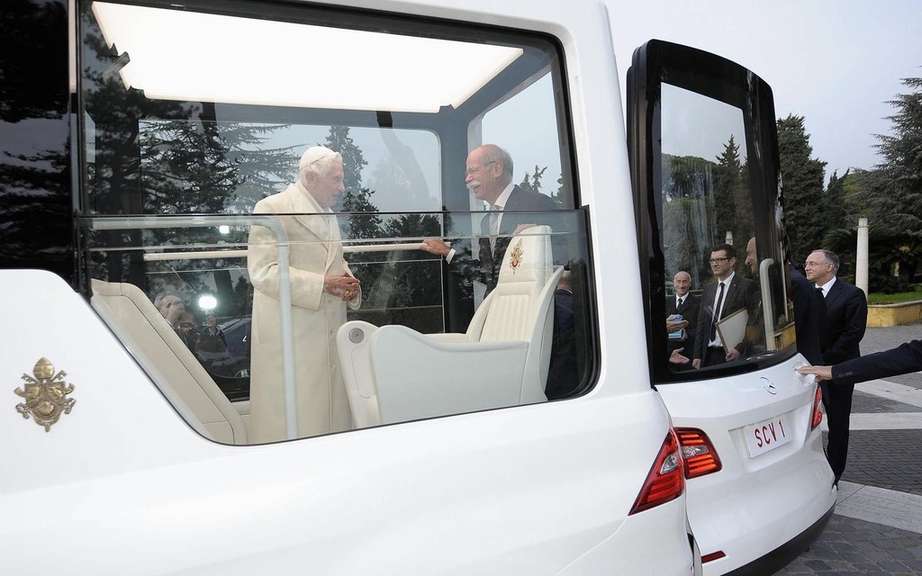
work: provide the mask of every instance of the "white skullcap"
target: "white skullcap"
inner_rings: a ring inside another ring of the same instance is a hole
[[[333,158],[340,158],[340,154],[324,146],[313,146],[306,149],[302,155],[299,162],[299,173],[302,174],[309,168],[313,166],[316,167],[326,168],[327,163]],[[314,170],[319,172],[322,170]]]

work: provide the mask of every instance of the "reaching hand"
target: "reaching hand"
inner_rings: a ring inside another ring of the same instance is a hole
[[[700,369],[701,365],[701,359],[695,359],[693,360],[692,361],[692,365],[694,369]]]
[[[450,246],[441,240],[434,238],[428,238],[422,241],[422,250],[438,256],[447,256],[450,251]]]
[[[735,349],[731,349],[730,351],[726,353],[725,359],[729,362],[737,359],[741,356],[739,351]]]
[[[677,364],[681,365],[686,364],[691,360],[680,353],[685,349],[683,348],[679,348],[672,351],[669,358],[669,362],[672,364]]]
[[[832,379],[832,373],[831,366],[802,366],[796,369],[800,374],[805,375],[814,374],[817,381],[829,380]]]

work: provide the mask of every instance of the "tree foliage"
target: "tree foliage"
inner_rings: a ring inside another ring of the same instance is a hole
[[[779,152],[786,225],[789,242],[790,257],[796,262],[803,262],[811,251],[822,247],[822,243],[827,230],[822,208],[824,193],[824,171],[826,163],[811,157],[813,153],[806,130],[803,116],[790,115],[777,121]]]
[[[872,259],[871,288],[883,291],[902,291],[910,288],[922,257],[922,78],[905,78],[902,83],[911,90],[889,101],[895,112],[887,118],[892,122],[893,133],[889,135],[878,135],[878,149],[884,161],[877,167],[873,178],[868,179],[867,210],[870,227],[870,251]]]

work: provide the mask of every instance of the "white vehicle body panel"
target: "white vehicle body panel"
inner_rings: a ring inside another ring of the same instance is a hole
[[[643,333],[639,279],[624,278],[623,271],[637,268],[627,157],[616,74],[607,18],[602,5],[579,11],[557,4],[465,2],[433,3],[375,2],[373,8],[545,31],[559,37],[565,53],[583,202],[595,201],[594,188],[604,189],[592,211],[606,215],[606,225],[593,228],[592,247],[601,256],[595,265],[601,348],[609,352],[601,362],[598,384],[588,395],[574,400],[437,419],[265,446],[233,447],[208,442],[186,425],[78,294],[56,276],[34,271],[0,271],[2,297],[17,304],[4,324],[18,327],[15,340],[0,353],[0,364],[21,373],[45,355],[75,383],[76,408],[48,433],[11,410],[0,419],[2,437],[18,439],[4,444],[3,458],[21,464],[0,480],[6,515],[0,552],[3,573],[82,574],[91,564],[96,574],[224,574],[302,570],[320,574],[496,573],[599,574],[639,572],[654,566],[658,574],[690,574],[694,561],[686,532],[685,497],[631,517],[626,517],[666,435],[670,420],[659,397],[650,387],[642,345],[632,336],[625,347],[619,335]],[[606,258],[603,246],[620,246],[618,258]],[[56,542],[50,549],[35,542]]]
[[[17,304],[5,316],[16,335],[0,352],[0,365],[19,372],[32,370],[23,360],[46,356],[67,373],[77,405],[48,433],[10,408],[0,413],[3,459],[13,464],[0,479],[4,514],[0,542],[0,567],[5,574],[84,574],[91,565],[95,574],[213,574],[286,573],[295,568],[323,574],[491,573],[608,574],[614,562],[630,574],[655,561],[663,574],[689,574],[692,559],[685,531],[685,497],[635,516],[626,517],[670,423],[656,392],[595,397],[409,423],[262,446],[226,446],[207,441],[187,426],[79,295],[58,277],[43,271],[0,271],[0,297]],[[644,463],[644,470],[627,470],[624,462]]]
[[[832,474],[823,451],[821,430],[810,428],[815,390],[812,378],[800,377],[793,368],[806,363],[802,356],[797,355],[784,362],[757,372],[725,378],[658,386],[677,427],[699,428],[707,434],[721,460],[722,468],[719,472],[691,479],[687,481],[689,519],[703,555],[722,550],[727,556],[704,564],[705,575],[724,574],[767,554],[806,530],[834,506],[836,497]],[[790,442],[751,458],[742,432],[745,426],[782,415],[794,426],[785,432],[791,437]]]

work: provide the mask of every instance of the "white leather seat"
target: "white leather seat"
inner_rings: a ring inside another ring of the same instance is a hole
[[[359,427],[543,401],[553,335],[553,310],[554,292],[563,268],[553,266],[549,226],[532,226],[512,238],[504,256],[497,285],[477,310],[465,334],[422,334],[404,326],[392,325],[376,327],[366,322],[352,321],[345,323],[337,332],[337,349],[355,426]]]
[[[247,444],[247,432],[241,417],[205,370],[143,292],[132,284],[107,282],[92,280],[92,306],[136,359],[168,399],[190,425],[203,435],[218,442],[237,444]]]

